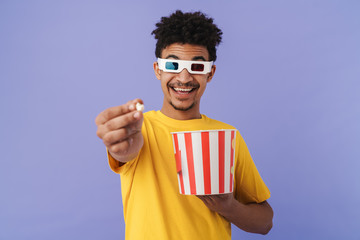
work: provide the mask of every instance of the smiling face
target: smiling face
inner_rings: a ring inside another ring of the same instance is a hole
[[[179,73],[173,73],[165,72],[159,69],[157,62],[154,62],[154,69],[156,77],[161,81],[161,85],[164,96],[163,106],[162,107],[161,112],[170,117],[176,119],[184,120],[189,119],[201,118],[199,105],[201,97],[205,90],[207,83],[210,82],[215,72],[216,67],[213,65],[211,72],[206,74],[190,74],[185,68]],[[202,46],[187,44],[174,43],[162,50],[161,58],[182,60],[205,61],[209,61],[209,54],[206,47]]]

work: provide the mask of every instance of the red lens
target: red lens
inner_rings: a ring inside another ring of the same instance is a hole
[[[191,70],[194,71],[200,72],[204,71],[204,64],[192,64],[191,66]]]

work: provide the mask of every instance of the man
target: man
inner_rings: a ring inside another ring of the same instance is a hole
[[[268,233],[272,226],[273,211],[266,200],[270,197],[269,191],[258,173],[243,139],[237,131],[236,138],[234,185],[234,193],[217,195],[190,196],[179,193],[171,132],[207,129],[235,129],[230,125],[211,119],[200,113],[200,101],[207,85],[213,77],[216,69],[212,62],[216,60],[216,47],[221,41],[222,31],[216,27],[212,20],[200,12],[188,13],[177,11],[168,17],[163,17],[153,32],[157,41],[155,53],[159,60],[153,64],[155,75],[160,81],[164,96],[163,105],[160,111],[151,111],[143,114],[135,108],[135,103],[143,103],[141,99],[135,99],[123,105],[107,109],[96,117],[97,134],[103,141],[108,150],[109,163],[112,170],[120,174],[125,224],[125,234],[127,239],[231,239],[231,222],[245,231],[264,234]]]

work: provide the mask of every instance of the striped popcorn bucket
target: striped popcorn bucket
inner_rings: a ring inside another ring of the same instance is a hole
[[[233,170],[235,151],[235,143],[236,129],[227,129],[225,130],[210,130],[179,132],[172,132],[172,137],[174,149],[176,164],[179,187],[181,194],[190,195],[204,195],[229,193],[233,192]]]

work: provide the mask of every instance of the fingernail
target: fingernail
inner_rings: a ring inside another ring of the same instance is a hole
[[[135,107],[132,103],[129,107],[129,111],[130,109],[131,111],[135,109]]]
[[[135,117],[133,118],[140,118],[140,112],[136,112],[133,116]]]

